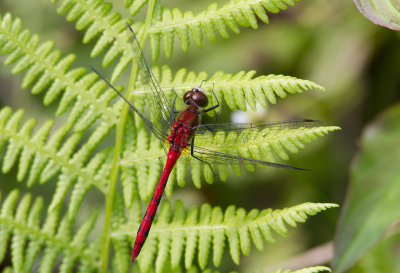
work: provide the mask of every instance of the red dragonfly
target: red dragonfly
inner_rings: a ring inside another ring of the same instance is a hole
[[[183,151],[187,151],[196,160],[205,164],[221,164],[242,165],[251,164],[302,170],[306,169],[271,162],[252,159],[220,152],[196,145],[195,140],[213,137],[217,144],[223,147],[224,143],[218,143],[218,136],[222,141],[228,132],[235,132],[239,137],[235,141],[244,142],[256,137],[254,133],[265,129],[274,130],[292,129],[306,127],[319,127],[322,122],[308,119],[261,123],[221,124],[201,124],[200,114],[215,110],[220,105],[218,99],[213,90],[211,90],[217,103],[207,109],[208,99],[202,87],[193,88],[184,94],[183,100],[187,108],[181,112],[174,110],[175,98],[171,106],[144,57],[143,51],[132,28],[128,25],[133,38],[133,50],[139,60],[139,68],[146,90],[151,90],[149,98],[153,114],[159,116],[159,126],[152,122],[149,117],[142,113],[102,76],[92,67],[93,71],[102,79],[122,98],[126,101],[134,112],[138,114],[153,134],[161,140],[161,144],[167,151],[167,160],[162,175],[138,230],[131,257],[131,262],[135,261],[140,252],[149,232],[164,190],[169,176],[173,168]]]

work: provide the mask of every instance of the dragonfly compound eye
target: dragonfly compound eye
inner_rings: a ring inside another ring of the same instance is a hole
[[[193,102],[197,104],[196,105],[203,108],[207,106],[208,104],[208,99],[205,93],[199,90],[195,90],[197,91],[193,92],[192,99]]]
[[[190,100],[194,92],[192,91],[188,91],[184,94],[183,99],[185,104],[190,105]]]

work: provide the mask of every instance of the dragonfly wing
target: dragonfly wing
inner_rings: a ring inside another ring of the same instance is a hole
[[[91,68],[103,81],[107,83],[107,85],[111,88],[129,105],[130,109],[140,116],[143,121],[146,125],[153,133],[155,135],[161,140],[163,140],[168,136],[165,131],[164,131],[152,122],[140,111],[131,103],[106,79],[95,69],[92,66]]]
[[[202,162],[208,164],[223,164],[238,165],[253,164],[278,167],[300,169],[298,168],[262,160],[263,155],[258,156],[258,160],[249,157],[254,157],[249,153],[263,153],[257,147],[268,145],[268,143],[273,143],[281,139],[299,132],[299,131],[321,126],[322,122],[313,120],[296,120],[262,123],[222,124],[213,124],[201,125],[197,127],[194,137],[193,152],[190,151],[190,146],[184,159],[192,164],[197,164]],[[189,157],[192,152],[193,157]]]
[[[161,129],[152,122],[146,117],[143,115],[141,115],[142,120],[143,120],[147,127],[148,128],[149,128],[156,137],[161,140],[162,145],[164,148],[164,141],[168,136],[168,135],[165,131]]]
[[[132,41],[131,43],[133,51],[134,56],[138,59],[140,82],[140,86],[143,91],[148,93],[148,98],[151,105],[150,110],[152,115],[158,119],[157,122],[159,122],[162,130],[167,131],[171,127],[174,121],[174,116],[169,102],[156,78],[149,65],[145,58],[143,51],[137,38],[132,28],[128,25],[129,29],[132,34]]]
[[[218,124],[220,123],[200,125],[196,128],[194,144],[198,146],[209,147],[208,144],[219,146],[233,145],[235,148],[239,145],[253,141],[268,141],[268,138],[274,136],[287,134],[291,130],[296,130],[302,128],[309,128],[318,127],[322,125],[321,121],[305,119],[300,120],[293,120],[273,122],[257,123],[226,123]]]
[[[300,168],[291,166],[272,162],[243,157],[240,156],[212,150],[203,147],[193,146],[193,154],[191,158],[187,155],[182,159],[193,164],[198,164],[205,163],[203,164],[230,165],[249,165],[247,164],[256,165],[260,165],[272,167],[287,168],[301,170],[307,170]]]
[[[225,134],[225,132],[236,132],[237,134],[242,133],[246,130],[254,131],[258,131],[266,129],[278,131],[281,130],[290,129],[307,128],[318,127],[322,125],[322,121],[307,119],[302,119],[298,120],[292,120],[271,122],[255,123],[220,123],[206,124],[202,124],[196,127],[196,138],[205,138],[211,135]]]

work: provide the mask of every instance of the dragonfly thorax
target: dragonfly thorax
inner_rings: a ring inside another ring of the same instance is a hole
[[[187,105],[191,105],[193,104],[199,107],[203,108],[207,106],[208,104],[208,99],[203,89],[198,87],[199,88],[194,88],[191,90],[186,92],[183,97],[184,103]]]
[[[172,129],[168,137],[168,141],[170,144],[172,149],[180,153],[188,144],[192,137],[195,129],[190,126],[187,124],[178,121],[173,124]]]

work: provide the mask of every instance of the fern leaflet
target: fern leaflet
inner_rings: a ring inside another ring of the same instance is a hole
[[[186,215],[182,201],[176,201],[173,212],[168,201],[162,201],[159,215],[142,251],[142,259],[138,259],[141,268],[147,271],[155,261],[157,271],[157,265],[163,265],[167,259],[171,262],[172,267],[179,265],[183,258],[186,269],[193,265],[196,247],[198,251],[198,262],[202,270],[206,267],[211,248],[213,252],[213,262],[215,266],[219,266],[221,262],[225,245],[229,244],[230,256],[237,265],[240,259],[240,251],[246,256],[250,254],[251,242],[261,251],[263,250],[263,240],[271,243],[275,241],[272,230],[285,237],[288,233],[285,222],[292,227],[296,227],[298,223],[303,223],[309,216],[330,208],[337,207],[337,204],[324,204],[306,203],[289,208],[280,210],[267,209],[260,211],[254,209],[248,212],[241,208],[236,209],[235,206],[230,206],[224,211],[219,207],[212,208],[209,204],[202,205],[200,209],[196,207],[191,208]],[[138,217],[133,217],[123,225],[112,232],[113,238],[125,237],[128,235],[134,239],[134,234],[131,227],[139,225]],[[138,209],[137,204],[130,209]]]
[[[88,245],[86,241],[94,225],[97,218],[97,213],[93,213],[80,227],[73,235],[72,230],[75,217],[71,217],[65,216],[60,219],[60,209],[54,210],[48,213],[43,224],[40,224],[41,214],[43,207],[43,202],[42,198],[38,198],[32,203],[31,194],[24,195],[17,207],[16,205],[19,193],[15,190],[8,195],[3,202],[1,210],[0,221],[0,262],[4,259],[6,249],[9,240],[11,240],[11,256],[13,264],[13,270],[16,272],[30,272],[39,254],[41,253],[41,261],[39,265],[39,272],[51,272],[58,255],[63,255],[60,266],[60,272],[70,272],[79,261],[82,265],[86,264],[90,264],[93,270],[96,258],[93,249],[90,253],[86,250]]]

